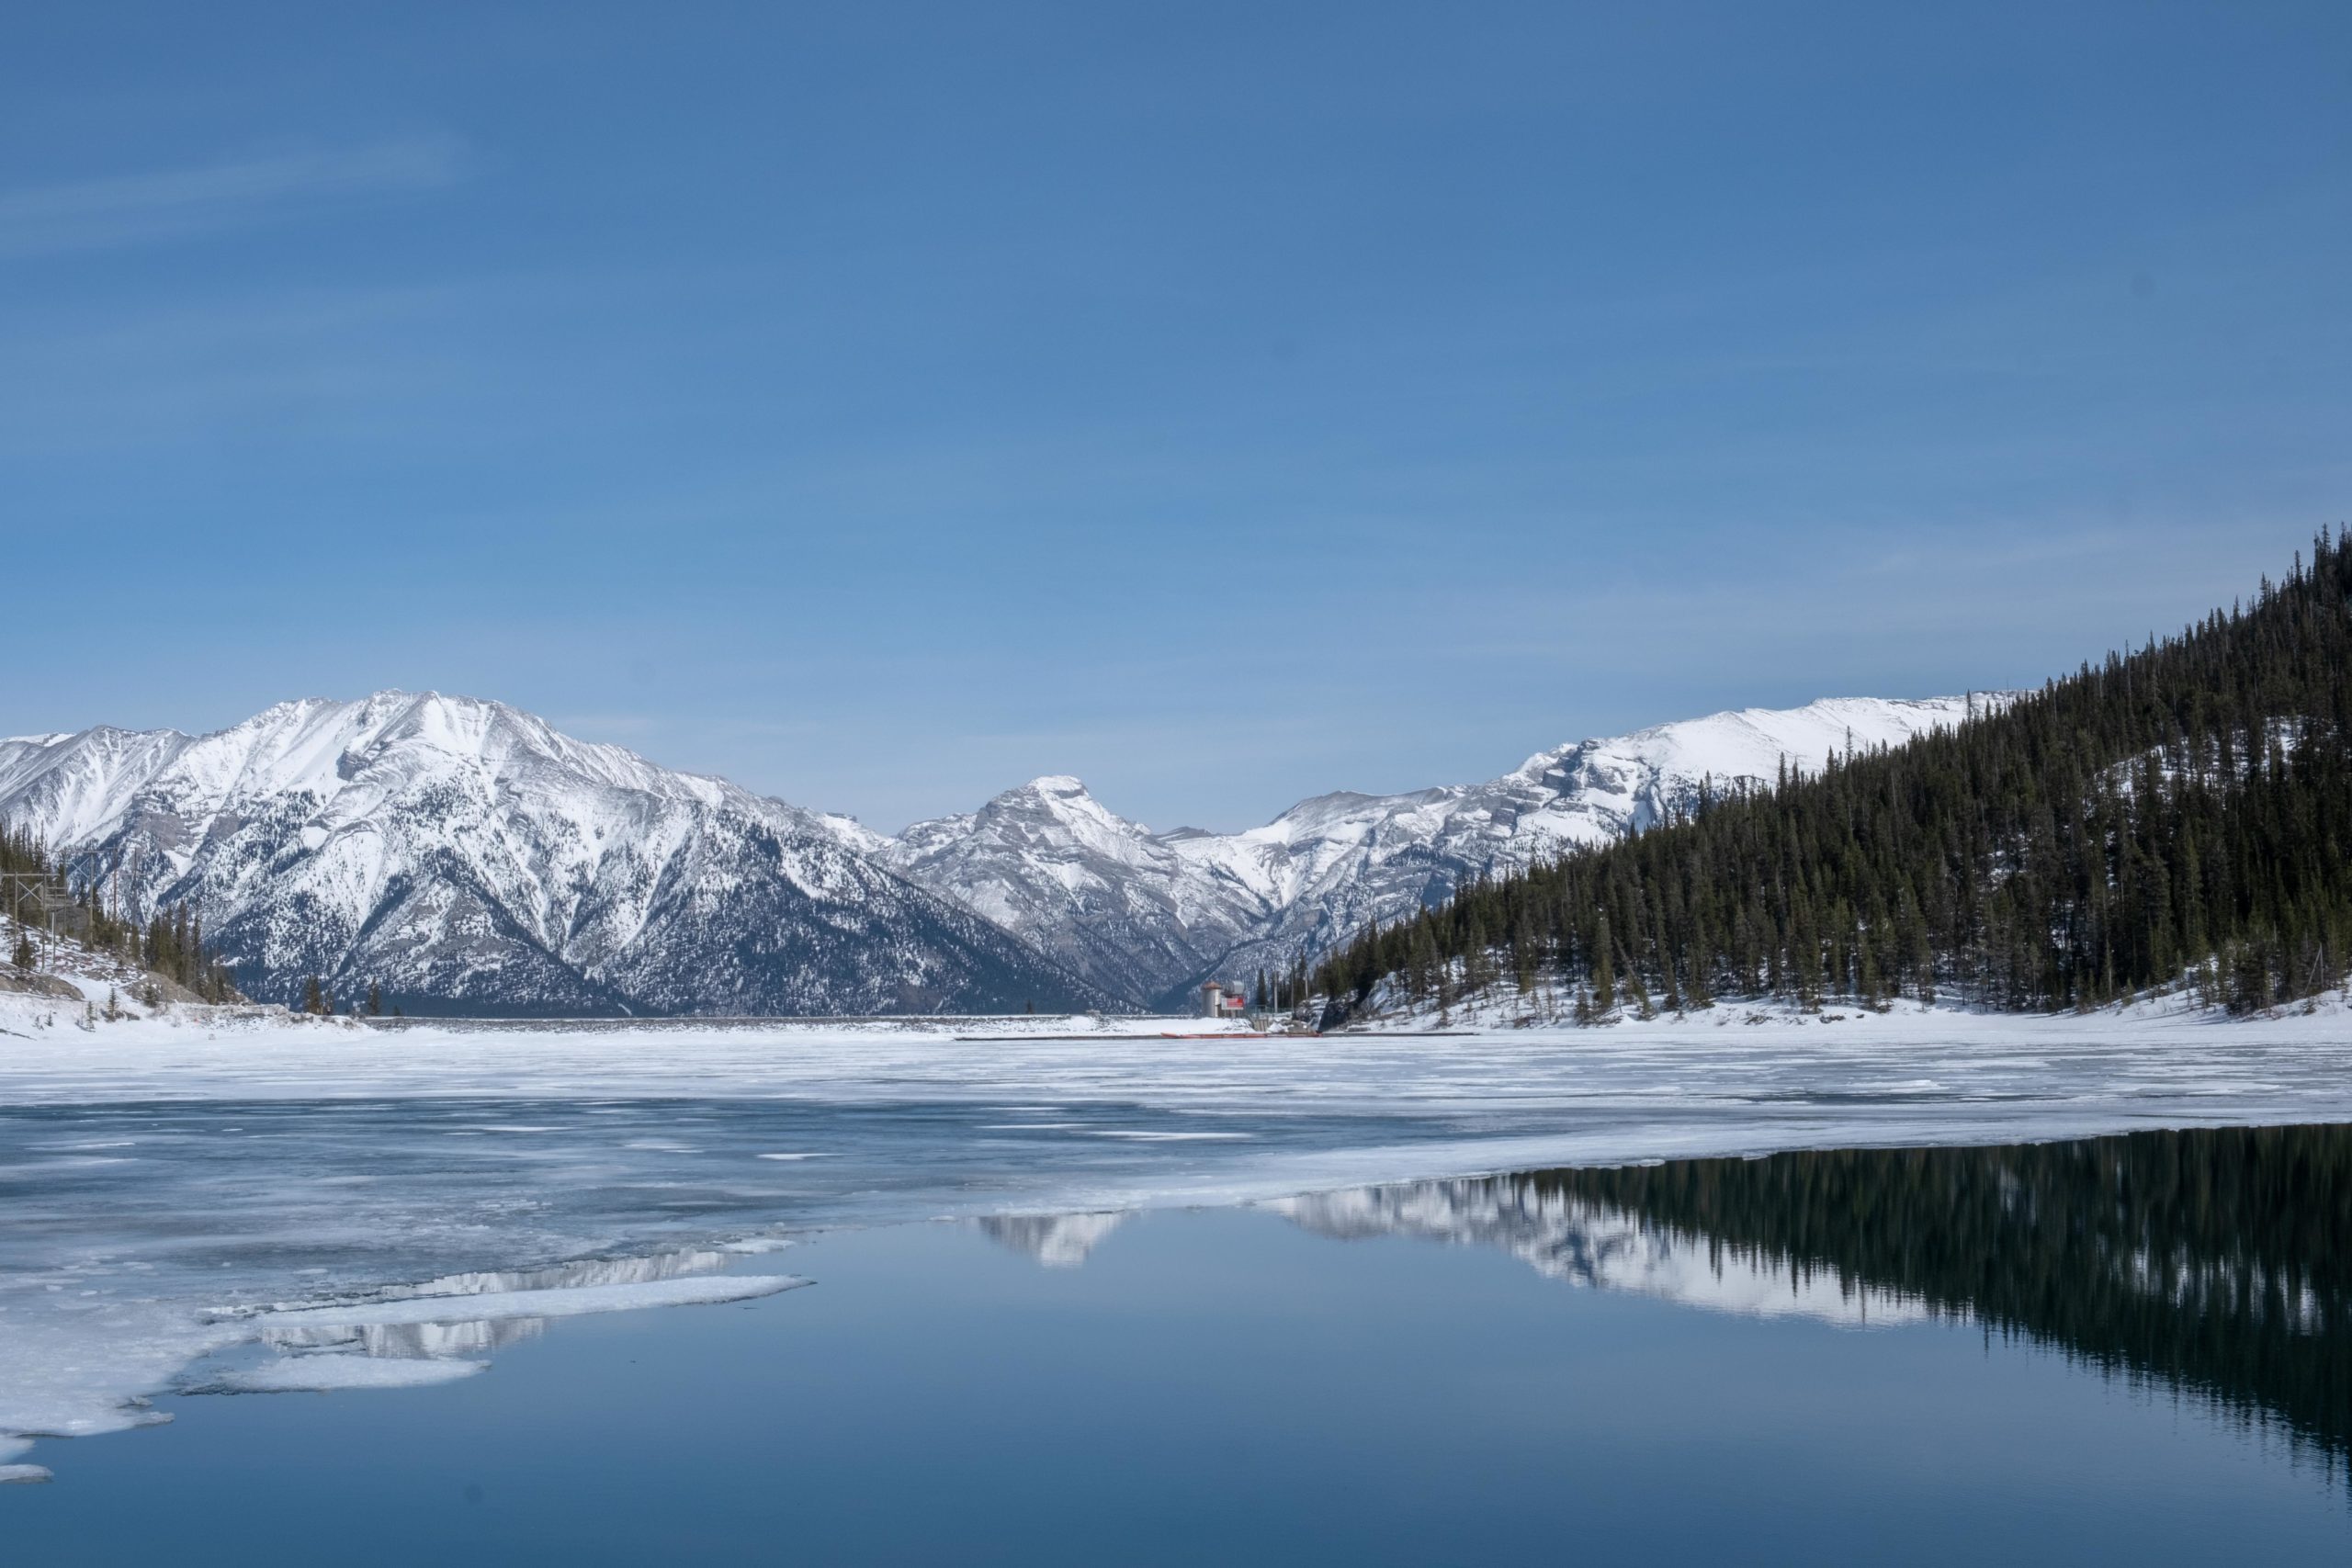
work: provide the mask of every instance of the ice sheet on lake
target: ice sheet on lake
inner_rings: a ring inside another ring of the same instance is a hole
[[[0,1276],[12,1293],[0,1316],[0,1461],[24,1452],[26,1436],[89,1436],[168,1420],[139,1396],[169,1387],[187,1393],[248,1393],[425,1385],[470,1375],[484,1363],[476,1358],[537,1335],[547,1319],[667,1305],[739,1302],[772,1295],[806,1281],[786,1276],[719,1274],[740,1256],[712,1249],[683,1249],[520,1270],[484,1270],[448,1275],[331,1304],[264,1306],[208,1313],[192,1299],[133,1298],[122,1285],[66,1290],[56,1280]],[[131,1277],[161,1272],[139,1260]],[[258,1360],[246,1353],[257,1348],[274,1353]]]
[[[115,1027],[95,1039],[72,1031],[0,1042],[0,1086],[8,1105],[152,1100],[414,1098],[508,1100],[516,1113],[471,1117],[466,1130],[489,1135],[542,1134],[545,1121],[528,1109],[547,1100],[791,1095],[840,1102],[986,1100],[991,1109],[1080,1113],[1091,1101],[1219,1105],[1248,1096],[1290,1096],[1315,1109],[1573,1099],[1587,1076],[1619,1090],[1695,1073],[1682,1089],[1697,1096],[1847,1066],[1882,1093],[1929,1077],[1963,1095],[2008,1063],[2047,1068],[2042,1089],[2069,1077],[2120,1071],[2134,1080],[2256,1089],[2313,1052],[2338,1060],[2348,1031],[2342,1010],[2236,1022],[2184,1011],[2024,1017],[1916,1010],[1846,1015],[1836,1023],[1724,1006],[1705,1013],[1595,1030],[1508,1031],[1446,1037],[1351,1035],[1171,1040],[1122,1035],[971,1041],[910,1029],[670,1024],[657,1032],[613,1025],[505,1027],[413,1026],[395,1032],[288,1029],[211,1034],[155,1021]]]
[[[323,1392],[348,1390],[407,1388],[450,1382],[481,1371],[487,1363],[463,1359],[384,1359],[362,1354],[329,1354],[281,1357],[256,1365],[223,1371],[209,1381],[205,1390],[232,1393]]]
[[[733,1303],[772,1295],[812,1281],[791,1276],[725,1276],[456,1296],[434,1296],[277,1311],[263,1319],[264,1328],[358,1327],[563,1317],[653,1307]]]
[[[1105,1216],[1146,1204],[1235,1201],[1521,1168],[1819,1147],[2010,1142],[2169,1126],[2352,1120],[2352,1035],[2339,1015],[2219,1023],[2191,1019],[1993,1019],[1944,1014],[1749,1028],[1724,1013],[1623,1028],[1422,1038],[960,1040],[915,1031],[726,1026],[258,1031],[214,1038],[157,1021],[66,1041],[0,1039],[0,1437],[112,1431],[157,1418],[136,1399],[168,1389],[191,1363],[264,1345],[288,1356],[428,1360],[489,1353],[502,1335],[553,1316],[554,1292],[612,1303],[709,1300],[718,1283],[594,1295],[595,1287],[729,1278],[728,1241],[835,1225],[989,1213]],[[1046,1259],[1084,1255],[1108,1220],[999,1234]],[[482,1299],[537,1292],[522,1317]]]

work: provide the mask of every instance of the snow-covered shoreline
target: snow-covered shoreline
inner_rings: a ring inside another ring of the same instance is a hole
[[[1924,1068],[2038,1052],[2155,1077],[2273,1054],[2338,1053],[2352,1066],[2352,1014],[2340,994],[2311,1008],[2239,1019],[2169,998],[2092,1014],[2023,1015],[1898,1003],[1884,1011],[1724,1003],[1704,1011],[1590,1026],[1554,1023],[1510,1027],[1509,1002],[1449,1016],[1379,1021],[1333,1034],[1257,1035],[1238,1025],[1162,1019],[1062,1017],[838,1021],[741,1020],[411,1021],[392,1030],[258,1010],[179,1008],[76,1028],[72,1005],[0,993],[0,1107],[179,1099],[509,1095],[554,1098],[631,1094],[922,1098],[1013,1093],[1025,1079],[1129,1100],[1255,1088],[1391,1107],[1483,1093],[1517,1066],[1534,1072],[1512,1100],[1551,1083],[1574,1096],[1578,1077],[1635,1060],[1671,1072],[1681,1057],[1716,1072],[1797,1060],[1906,1058]]]

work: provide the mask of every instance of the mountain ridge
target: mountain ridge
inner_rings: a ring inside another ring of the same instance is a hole
[[[1047,774],[1000,794],[978,810],[916,823],[875,851],[902,874],[1010,928],[1098,984],[1118,988],[1113,964],[1125,964],[1129,994],[1167,1008],[1187,1006],[1191,988],[1207,977],[1250,983],[1261,969],[1276,974],[1347,939],[1373,919],[1388,919],[1442,899],[1473,875],[1522,868],[1547,855],[1635,832],[1694,804],[1702,788],[1770,784],[1784,761],[1816,769],[1832,750],[1894,744],[2014,700],[1999,693],[1923,699],[1827,698],[1792,709],[1744,708],[1566,744],[1531,754],[1518,768],[1480,784],[1434,786],[1386,795],[1338,790],[1300,801],[1262,826],[1230,834],[1186,827],[1158,833],[1107,810],[1071,775]]]
[[[836,829],[815,815],[713,778],[665,770],[622,748],[575,740],[521,710],[480,699],[393,691],[346,702],[300,698],[208,735],[98,728],[60,739],[0,741],[0,810],[63,855],[77,880],[132,907],[192,903],[220,949],[264,995],[288,995],[300,975],[320,974],[345,987],[376,983],[412,1007],[558,1012],[1017,1010],[1024,1005],[1097,1006],[1113,1001],[1003,931],[910,885],[844,847]]]
[[[1767,783],[1781,766],[1845,746],[1875,747],[1959,720],[1986,698],[1828,699],[1792,710],[1744,709],[1548,749],[1488,781],[1381,795],[1342,790],[1314,796],[1241,833],[1150,829],[1110,811],[1069,773],[1040,774],[966,812],[913,823],[897,836],[560,732],[533,714],[484,699],[390,690],[351,700],[295,698],[210,734],[112,728],[0,740],[0,813],[63,854],[77,879],[133,908],[188,902],[257,995],[288,997],[311,973],[345,993],[376,983],[413,1010],[589,1012],[1014,1010],[1034,1005],[1187,1009],[1199,982],[1285,973],[1363,928],[1442,899],[1463,882],[1637,830],[1734,778]]]

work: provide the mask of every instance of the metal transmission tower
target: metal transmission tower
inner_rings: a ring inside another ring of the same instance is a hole
[[[46,964],[53,955],[60,921],[77,929],[87,922],[87,913],[71,896],[51,886],[45,878],[30,873],[0,872],[0,899],[5,899],[12,919],[21,926],[30,923],[24,919],[28,906],[45,937],[43,960]]]

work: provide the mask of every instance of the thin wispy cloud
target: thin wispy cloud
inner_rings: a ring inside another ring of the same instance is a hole
[[[448,185],[460,176],[463,149],[452,137],[425,136],[391,139],[338,150],[312,150],[146,173],[0,191],[0,257],[17,257],[156,242],[288,216],[310,207],[348,197],[424,191]]]

